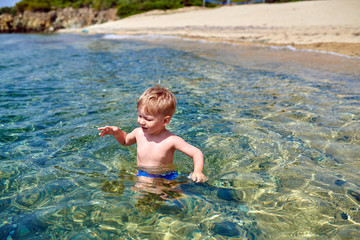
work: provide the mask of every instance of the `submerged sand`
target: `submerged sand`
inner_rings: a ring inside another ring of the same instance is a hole
[[[212,41],[228,42],[237,44],[266,45],[289,45],[299,49],[312,49],[333,52],[349,56],[360,57],[360,0],[324,0],[322,1],[309,1],[275,4],[257,4],[224,6],[213,8],[194,7],[168,11],[154,11],[129,17],[121,20],[109,22],[103,24],[90,26],[84,29],[65,29],[60,32],[86,32],[94,34],[103,33],[111,33],[121,35],[157,34]]]

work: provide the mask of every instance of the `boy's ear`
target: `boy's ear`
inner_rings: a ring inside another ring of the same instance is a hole
[[[168,125],[170,123],[171,117],[169,116],[165,116],[163,122],[164,126]]]

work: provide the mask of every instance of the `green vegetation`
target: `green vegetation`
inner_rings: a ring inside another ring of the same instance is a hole
[[[23,0],[18,2],[15,7],[11,8],[7,7],[0,9],[0,14],[7,13],[15,14],[17,12],[24,12],[25,10],[47,12],[51,10],[64,8],[69,7],[78,8],[85,7],[89,7],[93,8],[97,10],[103,10],[111,8],[118,8],[118,16],[123,17],[155,9],[162,9],[162,10],[179,8],[187,6],[202,6],[203,3],[202,0]]]
[[[122,0],[120,4],[118,6],[118,16],[123,17],[124,17],[156,9],[166,10],[171,9],[175,9],[180,8],[186,6],[202,6],[202,0],[166,0],[168,1],[162,0],[147,0],[143,1],[139,0]]]
[[[102,9],[106,9],[114,7],[116,7],[118,3],[117,4],[118,0],[23,0],[19,2],[18,2],[15,7],[16,10],[22,12],[26,10],[33,11],[49,11],[53,9],[56,9],[70,7],[76,8],[85,7],[90,7],[94,8],[98,10]]]
[[[117,7],[122,10],[119,12],[126,12],[131,13],[147,11],[154,9],[170,9],[182,7],[187,6],[202,6],[202,0],[22,0],[15,5],[15,10],[22,12],[26,10],[35,11],[48,11],[54,9],[69,7],[77,8],[84,7],[91,7],[97,10],[109,9],[110,8]]]
[[[16,13],[16,12],[15,8],[9,7],[2,7],[4,8],[0,8],[0,15],[2,14],[6,14],[4,13],[15,15]]]
[[[203,0],[23,0],[18,2],[15,7],[11,8],[7,7],[0,9],[0,14],[7,13],[14,14],[17,12],[22,12],[26,10],[33,11],[42,11],[46,12],[54,9],[58,9],[68,7],[78,8],[85,7],[91,7],[97,10],[102,10],[116,7],[118,10],[118,14],[120,17],[124,17],[148,11],[156,9],[166,10],[169,9],[175,9],[187,6],[203,6]],[[265,0],[265,2],[282,2],[299,1],[301,0]],[[206,3],[206,7],[212,7],[216,5],[210,3]],[[240,2],[249,1],[251,0],[235,0],[231,2]]]

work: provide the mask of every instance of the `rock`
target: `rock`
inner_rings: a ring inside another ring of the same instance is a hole
[[[180,214],[182,211],[179,206],[175,205],[164,205],[160,207],[157,211],[162,214],[166,214],[173,215]]]
[[[339,186],[341,186],[345,184],[346,182],[342,180],[337,179],[336,181],[335,179],[335,184]]]
[[[235,194],[234,190],[225,188],[219,188],[217,193],[217,197],[219,197],[221,199],[228,201],[235,201],[237,200],[236,193]]]
[[[237,224],[232,222],[226,221],[225,222],[215,223],[213,227],[213,232],[219,235],[228,237],[232,237],[240,235],[240,232],[237,228]]]
[[[352,198],[353,196],[355,200],[359,203],[360,203],[360,193],[350,190],[348,190],[348,194],[352,196]]]
[[[46,12],[37,12],[25,11],[24,13],[20,13],[14,16],[10,14],[4,14],[0,15],[0,33],[12,33],[16,32],[20,33],[27,32],[50,32],[65,28],[79,28],[94,24],[98,24],[113,20],[117,20],[118,18],[116,14],[117,12],[116,8],[98,11],[91,8],[81,8],[77,9],[69,8],[65,8]]]
[[[70,238],[70,240],[91,240],[95,239],[94,237],[88,234],[84,233],[76,233],[75,235]]]
[[[0,227],[0,239],[7,239],[7,238],[10,234],[11,231],[13,231],[13,228],[11,224],[6,224]]]
[[[8,14],[4,14],[0,15],[0,32],[8,32],[12,29],[13,19],[12,15]]]

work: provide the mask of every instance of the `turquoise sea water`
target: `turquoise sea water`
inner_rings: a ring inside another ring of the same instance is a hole
[[[360,60],[331,54],[264,47],[247,47],[191,41],[155,36],[119,37],[98,35],[94,36],[68,35],[4,35],[0,38],[0,239],[360,239]],[[99,138],[97,128],[106,125],[116,125],[129,132],[137,126],[136,103],[140,93],[159,81],[175,93],[179,105],[168,129],[201,149],[205,156],[205,174],[210,178],[206,184],[194,184],[186,177],[193,169],[192,160],[180,153],[176,155],[175,163],[181,173],[180,179],[169,183],[147,184],[136,179],[136,146],[122,147],[111,137]]]

